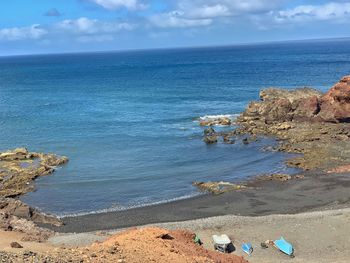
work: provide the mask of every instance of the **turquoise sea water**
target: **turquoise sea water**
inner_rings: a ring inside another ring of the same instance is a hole
[[[190,184],[194,181],[238,181],[249,176],[267,172],[284,172],[286,168],[283,163],[286,155],[278,153],[260,151],[266,140],[246,146],[239,142],[233,145],[220,144],[207,146],[202,141],[202,131],[195,119],[201,116],[221,114],[236,114],[242,111],[250,100],[257,99],[260,88],[272,86],[291,88],[303,86],[313,86],[324,91],[344,75],[350,74],[350,40],[329,41],[290,43],[225,47],[104,53],[0,57],[0,150],[23,146],[32,151],[51,152],[68,156],[71,162],[57,171],[54,175],[37,179],[37,192],[29,193],[21,199],[48,212],[52,212],[59,215],[100,211],[104,209],[120,209],[198,195],[198,190]]]

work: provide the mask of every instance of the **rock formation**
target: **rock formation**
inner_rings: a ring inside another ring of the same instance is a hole
[[[49,224],[59,226],[62,224],[60,220],[53,216],[47,215],[33,208],[14,198],[33,190],[32,181],[41,176],[47,175],[55,171],[56,166],[64,164],[68,161],[68,157],[61,157],[53,154],[49,154],[30,152],[24,148],[19,148],[0,153],[0,229],[8,231],[18,231],[26,234],[25,241],[44,241],[54,233],[52,231],[38,227],[36,223],[45,224]]]
[[[350,76],[348,76],[343,78],[324,95],[318,91],[310,88],[304,88],[293,90],[289,90],[274,88],[265,89],[260,92],[260,102],[251,102],[245,112],[238,118],[240,122],[257,121],[262,121],[267,124],[291,121],[333,122],[335,123],[342,122],[350,122]]]
[[[290,166],[302,168],[307,170],[316,168],[325,170],[350,163],[350,154],[346,149],[350,147],[350,125],[348,122],[350,115],[350,77],[344,77],[341,81],[334,86],[324,95],[313,89],[307,88],[292,90],[285,90],[272,88],[261,91],[260,96],[260,101],[256,102],[251,102],[245,111],[238,117],[237,122],[239,128],[228,134],[243,135],[247,134],[258,135],[272,135],[280,139],[279,143],[278,150],[292,153],[299,153],[304,154],[289,160],[286,163]]]
[[[33,190],[31,183],[36,177],[47,175],[54,172],[56,166],[64,164],[69,161],[67,157],[61,157],[53,154],[49,154],[30,152],[24,148],[18,148],[13,150],[0,153],[0,197],[15,197]]]
[[[321,97],[320,102],[320,111],[318,115],[319,118],[324,121],[335,122],[350,122],[350,76],[344,77],[335,85],[323,96]]]

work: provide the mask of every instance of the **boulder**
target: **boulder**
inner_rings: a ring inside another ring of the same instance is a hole
[[[350,76],[344,77],[336,84],[321,98],[320,107],[321,108],[318,116],[322,121],[333,122],[350,122]]]
[[[217,135],[215,134],[211,135],[206,135],[203,140],[204,142],[208,144],[212,144],[217,143],[218,139]]]
[[[304,98],[299,101],[295,110],[293,114],[293,119],[296,120],[306,120],[310,119],[314,117],[318,114],[320,110],[320,106],[319,97],[317,96],[312,96],[308,98]]]

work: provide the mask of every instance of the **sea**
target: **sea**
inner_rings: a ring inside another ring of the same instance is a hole
[[[271,173],[292,173],[297,171],[284,165],[288,154],[264,150],[265,146],[276,143],[273,138],[261,138],[256,142],[245,146],[239,138],[234,145],[221,143],[206,145],[202,140],[204,128],[199,126],[199,118],[222,115],[227,115],[234,120],[250,101],[259,99],[259,90],[268,87],[279,87],[287,89],[307,86],[326,91],[344,75],[350,74],[350,39],[332,39],[332,40],[289,42],[216,47],[147,50],[66,54],[16,56],[0,57],[0,151],[22,146],[36,152],[50,152],[70,157],[69,164],[59,168],[53,175],[42,177],[36,180],[36,191],[24,195],[21,199],[27,203],[42,210],[59,216],[76,215],[126,209],[183,199],[203,194],[191,184],[195,181],[218,181],[239,182],[260,174]],[[232,129],[235,127],[213,127],[218,130]]]

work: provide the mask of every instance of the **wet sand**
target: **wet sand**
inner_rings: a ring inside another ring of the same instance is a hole
[[[102,230],[118,229],[149,224],[168,222],[175,222],[226,215],[259,216],[277,214],[292,214],[309,211],[332,209],[336,209],[349,206],[350,200],[350,174],[326,174],[320,175],[315,171],[306,173],[305,179],[283,182],[265,181],[256,183],[256,189],[249,189],[239,192],[231,192],[214,196],[210,195],[206,195],[184,200],[152,206],[132,209],[124,211],[120,211],[63,218],[64,223],[64,227],[50,227],[59,232],[73,232],[78,233]]]

